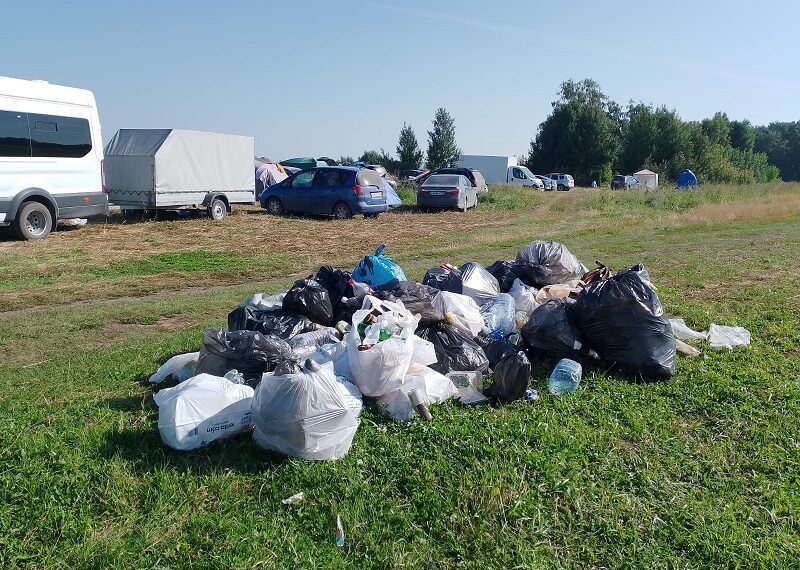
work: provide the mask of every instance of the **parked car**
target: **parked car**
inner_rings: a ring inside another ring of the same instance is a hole
[[[612,180],[610,185],[611,189],[637,189],[642,187],[640,181],[633,176],[627,175],[615,175]]]
[[[488,186],[481,172],[475,169],[455,167],[445,167],[432,170],[414,179],[418,187],[422,186],[430,176],[442,174],[461,175],[465,176],[478,193],[483,193],[488,192]]]
[[[526,166],[520,165],[518,157],[514,156],[474,155],[467,155],[461,154],[457,165],[461,168],[480,171],[487,182],[494,184],[508,184],[519,185],[543,189],[543,186]]]
[[[330,215],[338,219],[350,218],[355,214],[362,214],[366,217],[377,217],[378,213],[387,212],[387,195],[381,176],[373,170],[350,167],[338,166],[336,167],[318,167],[301,171],[291,176],[282,182],[269,187],[262,192],[260,199],[260,205],[272,215],[280,215],[285,212]]]
[[[541,181],[543,185],[543,189],[547,191],[556,190],[556,185],[553,180],[551,180],[548,176],[542,175],[535,175],[535,177]]]
[[[428,177],[417,192],[417,206],[427,208],[457,208],[465,211],[477,204],[477,189],[466,176],[457,174],[438,174]]]
[[[560,191],[567,191],[574,187],[574,180],[572,176],[567,174],[561,173],[551,173],[547,175],[547,176],[556,183],[556,189]]]
[[[408,170],[403,170],[399,173],[399,177],[401,181],[411,180],[425,173],[425,170],[417,169],[410,169]]]
[[[103,177],[103,151],[99,117],[94,95],[90,91],[54,85],[43,82],[0,77],[0,227],[10,226],[20,239],[37,240],[47,237],[59,219],[80,218],[105,214],[108,204]]]

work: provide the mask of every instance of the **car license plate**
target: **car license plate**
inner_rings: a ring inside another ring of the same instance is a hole
[[[429,193],[433,196],[440,196],[444,195],[444,192],[440,191],[432,191]]]
[[[371,197],[375,198],[379,198],[382,197],[382,192],[371,192]]]

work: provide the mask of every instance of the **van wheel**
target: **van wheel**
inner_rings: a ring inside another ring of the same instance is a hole
[[[39,202],[33,201],[29,201],[23,203],[16,217],[14,224],[14,228],[15,232],[20,239],[29,240],[36,240],[43,239],[48,236],[52,229],[53,225],[52,215],[47,207]]]
[[[564,185],[559,184],[557,187],[558,192],[559,191],[563,191],[567,189],[566,188]]]
[[[213,220],[218,221],[224,219],[228,214],[227,207],[224,201],[220,199],[216,198],[213,199],[208,207],[208,214]]]
[[[352,217],[352,211],[348,205],[340,201],[333,209],[333,214],[334,218],[339,219],[348,219]]]

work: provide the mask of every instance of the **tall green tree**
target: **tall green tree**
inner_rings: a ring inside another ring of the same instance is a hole
[[[456,166],[461,152],[456,143],[455,128],[454,118],[447,112],[445,108],[438,108],[433,121],[433,128],[428,133],[427,167],[432,169],[444,167]]]
[[[700,123],[703,131],[712,143],[728,146],[730,142],[731,123],[726,113],[718,112],[711,119],[705,119]]]
[[[419,146],[415,133],[410,125],[404,123],[400,133],[396,151],[398,158],[398,166],[399,170],[420,169],[423,159],[423,153]]]
[[[786,181],[800,181],[800,121],[794,122],[774,122],[766,126],[756,127],[755,151],[764,153],[769,157],[769,162],[778,167],[782,179]]]
[[[731,121],[730,126],[730,145],[734,148],[751,153],[754,149],[756,136],[755,130],[747,119],[742,121]]]
[[[620,115],[618,106],[614,105],[601,90],[599,84],[589,78],[579,82],[569,81],[562,84],[557,101],[553,102],[553,111],[540,126],[535,140],[531,142],[527,163],[534,171],[547,172],[558,171],[570,173],[584,185],[593,179],[605,183],[616,157],[619,144],[618,134],[619,124],[609,114],[610,107],[615,115]]]
[[[381,152],[374,150],[366,150],[361,155],[358,160],[367,164],[380,164],[382,157]]]

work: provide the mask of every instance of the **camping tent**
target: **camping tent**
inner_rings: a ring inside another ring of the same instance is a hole
[[[698,182],[697,178],[693,172],[688,169],[684,169],[680,174],[677,180],[676,184],[676,188],[680,188],[684,189],[691,188],[695,188],[698,186]]]
[[[280,165],[304,169],[315,168],[318,164],[316,159],[312,157],[298,157],[296,158],[292,158],[281,161]]]
[[[652,190],[656,190],[658,187],[658,174],[648,169],[644,169],[634,173],[633,175],[641,184],[643,189]]]
[[[250,137],[176,129],[120,129],[105,147],[104,169],[109,201],[128,209],[181,207],[201,204],[210,194],[224,194],[229,203],[253,203],[255,186],[253,171],[254,139]]]

